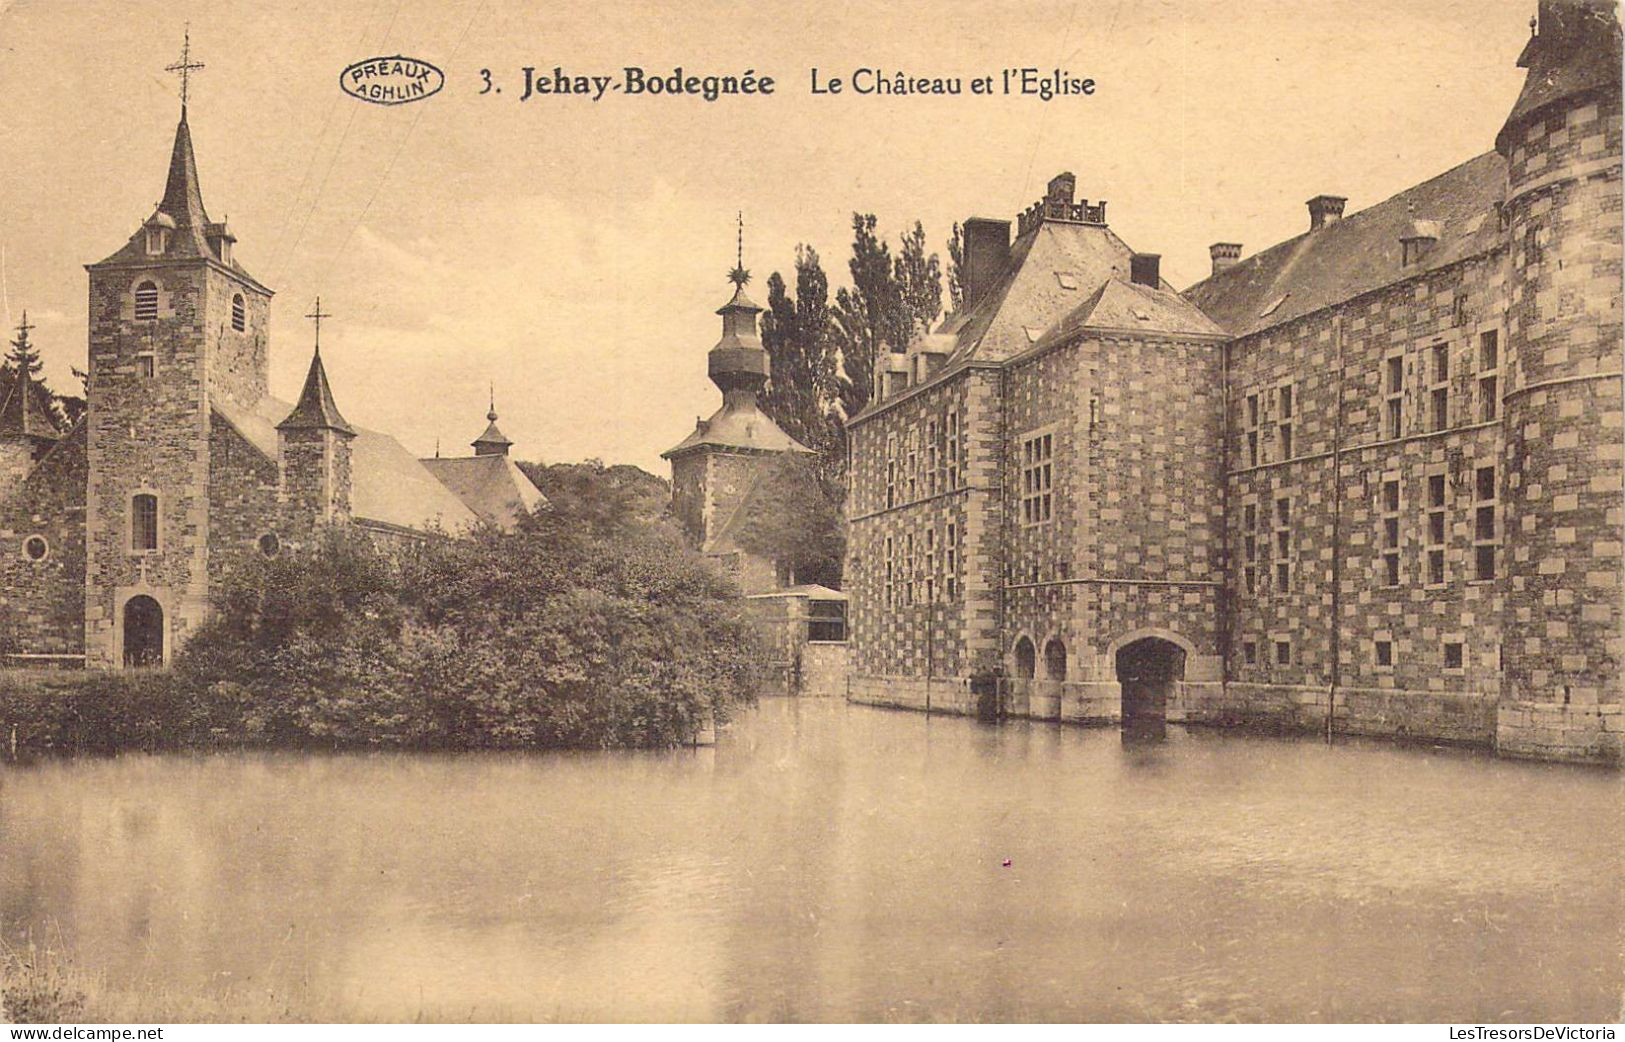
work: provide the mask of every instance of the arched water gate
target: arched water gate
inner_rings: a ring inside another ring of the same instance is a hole
[[[1116,674],[1121,687],[1121,717],[1123,729],[1131,733],[1161,734],[1165,729],[1168,704],[1175,692],[1175,685],[1184,679],[1186,652],[1180,645],[1161,637],[1145,636],[1119,647],[1115,657]]]

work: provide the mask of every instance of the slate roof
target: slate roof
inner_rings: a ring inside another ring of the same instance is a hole
[[[1114,277],[1103,284],[1090,298],[1052,326],[1040,338],[1036,346],[1043,347],[1065,340],[1082,329],[1123,330],[1174,335],[1226,336],[1225,331],[1174,290],[1137,284]]]
[[[703,447],[765,452],[793,452],[808,453],[812,451],[788,435],[752,401],[730,400],[726,394],[723,406],[708,420],[699,424],[691,434],[676,446],[662,453],[662,458],[671,459],[681,454]]]
[[[953,336],[956,347],[945,365],[945,371],[967,360],[1001,361],[1029,349],[1056,323],[1068,316],[1112,278],[1129,279],[1132,250],[1106,225],[1045,221],[1029,234],[1016,240],[1003,273],[963,315],[950,315],[936,332]]]
[[[1254,334],[1391,284],[1493,249],[1500,237],[1496,204],[1505,197],[1506,160],[1490,151],[1373,206],[1286,241],[1243,260],[1187,289],[1184,296],[1234,337]],[[1418,263],[1402,267],[1401,240],[1419,222],[1433,222],[1439,238]]]
[[[313,356],[299,400],[290,413],[276,425],[279,430],[314,429],[330,429],[353,435],[355,431],[340,414],[332,394],[318,350]]]
[[[1621,77],[1621,29],[1614,12],[1617,5],[1611,0],[1545,0],[1540,4],[1539,34],[1531,38],[1517,61],[1518,66],[1530,69],[1521,92],[1497,139],[1497,149],[1503,148],[1506,132],[1551,103],[1592,90],[1610,88],[1617,92]]]
[[[205,258],[221,263],[209,246],[205,234],[210,224],[203,202],[190,133],[184,108],[176,130],[163,198],[152,218],[168,217],[174,224],[164,258]],[[146,251],[144,224],[119,250],[91,267],[125,264],[149,264],[154,259]],[[261,285],[233,258],[225,267],[257,286]]]
[[[356,519],[420,530],[442,529],[450,534],[465,531],[478,523],[477,514],[390,435],[357,427],[352,444],[352,514]],[[210,401],[214,411],[272,462],[278,460],[277,424],[293,410],[293,405],[268,396],[246,410],[220,395]]]
[[[41,401],[43,393],[25,373],[12,380],[0,402],[0,435],[22,436],[53,440],[60,438],[61,434],[47,408]]]
[[[498,428],[496,422],[496,415],[494,412],[488,415],[488,427],[471,445],[477,449],[483,446],[490,446],[499,450],[514,444]]]
[[[421,465],[482,519],[501,528],[511,530],[520,518],[547,502],[545,497],[513,461],[503,455],[491,454],[471,457],[420,459]]]

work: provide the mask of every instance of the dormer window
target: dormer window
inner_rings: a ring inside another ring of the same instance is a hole
[[[146,250],[149,255],[162,255],[167,248],[168,230],[161,227],[151,226],[146,229]]]
[[[158,317],[158,287],[151,281],[142,282],[135,290],[135,321],[155,321]]]
[[[246,327],[246,314],[244,298],[241,294],[235,294],[232,299],[231,310],[231,322],[233,330],[243,332]]]

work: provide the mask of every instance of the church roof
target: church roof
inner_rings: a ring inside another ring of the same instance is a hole
[[[62,436],[42,399],[43,391],[23,372],[19,372],[6,389],[0,401],[0,435],[22,436],[54,440]]]
[[[224,263],[210,245],[207,236],[212,233],[231,239],[223,224],[211,225],[203,203],[193,146],[184,107],[176,129],[163,197],[156,210],[119,250],[91,267],[127,264],[150,264],[155,258],[146,250],[146,224],[155,223],[161,226],[174,226],[162,258],[206,258],[224,266],[256,286],[261,285],[233,258]]]
[[[712,448],[753,452],[793,452],[808,453],[812,451],[788,435],[752,401],[731,400],[725,395],[724,405],[708,420],[700,421],[693,432],[680,443],[662,454],[662,458],[670,459],[687,452],[702,448]]]
[[[477,514],[392,436],[356,426],[351,448],[352,491],[351,508],[353,517],[421,531],[440,529],[452,533],[468,530],[478,522]],[[243,408],[221,395],[211,399],[212,409],[270,461],[278,460],[277,423],[294,408],[290,403],[267,396],[248,409]]]
[[[1496,205],[1505,196],[1506,164],[1501,156],[1491,151],[1370,207],[1293,238],[1240,261],[1187,289],[1183,295],[1234,337],[1250,335],[1493,248],[1500,238]],[[1417,264],[1403,265],[1401,238],[1411,234],[1417,222],[1430,222],[1439,239]]]
[[[453,492],[467,506],[482,519],[505,529],[511,529],[520,518],[547,502],[545,497],[515,463],[506,456],[492,454],[455,458],[426,458],[419,461],[433,476]]]
[[[341,415],[334,401],[319,352],[314,353],[300,397],[293,409],[276,427],[282,430],[309,429],[330,429],[353,435],[355,431]]]

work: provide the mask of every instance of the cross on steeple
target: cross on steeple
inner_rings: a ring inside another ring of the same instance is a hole
[[[27,313],[25,308],[22,313],[22,319],[17,327],[17,331],[19,338],[19,342],[26,344],[28,337],[28,333],[33,330],[37,326],[28,322]]]
[[[189,21],[185,27],[183,35],[183,49],[179,61],[165,67],[165,71],[176,73],[180,76],[183,117],[186,109],[189,90],[189,75],[191,71],[201,69],[205,67],[203,63],[190,61],[189,40]]]
[[[316,296],[313,311],[303,317],[313,320],[315,331],[315,354],[319,355],[320,345],[320,327],[322,319],[332,317],[331,313],[324,313],[321,308],[319,296]]]
[[[741,287],[750,281],[750,272],[743,268],[742,257],[742,248],[743,231],[742,210],[737,214],[736,266],[728,275],[729,281],[737,286]]]

